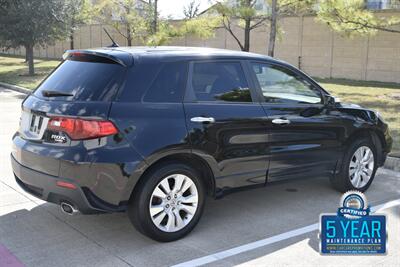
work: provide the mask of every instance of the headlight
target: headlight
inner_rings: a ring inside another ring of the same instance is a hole
[[[383,122],[385,122],[384,118],[382,117],[378,111],[375,111],[375,113],[378,119],[382,121]]]

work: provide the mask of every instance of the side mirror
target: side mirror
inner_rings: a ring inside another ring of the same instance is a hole
[[[325,98],[325,104],[328,106],[333,106],[331,107],[335,106],[336,103],[340,103],[340,102],[339,98],[335,98],[335,97],[331,95],[327,95]]]

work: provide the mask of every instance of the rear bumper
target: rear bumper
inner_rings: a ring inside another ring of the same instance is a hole
[[[102,212],[110,212],[126,210],[126,206],[116,206],[106,203],[98,198],[87,188],[82,188],[72,180],[46,174],[26,167],[21,164],[11,155],[12,168],[17,182],[23,190],[45,201],[59,205],[62,202],[67,202],[73,206],[83,214],[90,214]],[[76,189],[70,189],[57,186],[57,181],[64,181],[76,185]]]

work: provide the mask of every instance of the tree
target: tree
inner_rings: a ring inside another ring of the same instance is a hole
[[[208,38],[214,35],[215,29],[215,19],[205,20],[207,19],[191,19],[174,25],[165,19],[160,19],[155,6],[157,2],[152,2],[143,9],[138,9],[136,0],[100,0],[95,7],[96,13],[101,22],[112,25],[120,35],[127,39],[128,46],[131,46],[134,38],[147,45],[156,46],[169,43],[174,38],[180,38],[187,35],[193,35],[202,38]]]
[[[136,0],[100,0],[96,6],[94,6],[94,12],[96,15],[97,19],[101,21],[102,23],[112,25],[120,35],[124,37],[127,41],[127,45],[131,47],[132,42],[135,37],[142,41],[148,30],[146,20],[139,12],[136,5]]]
[[[371,11],[365,8],[365,0],[304,0],[300,1],[292,0],[267,0],[267,4],[271,6],[271,16],[269,16],[270,28],[268,51],[268,56],[274,56],[275,42],[279,19],[284,16],[293,15],[302,15],[305,13],[313,13],[317,15],[317,20],[321,21],[325,23],[336,32],[343,33],[348,36],[359,35],[367,35],[374,34],[378,31],[383,31],[395,33],[400,33],[400,31],[393,28],[396,25],[400,25],[400,17],[392,17],[386,18],[382,17],[378,17]]]
[[[67,19],[66,23],[69,27],[70,49],[74,49],[74,33],[78,26],[82,24],[84,24],[90,21],[92,14],[91,6],[91,2],[88,0],[66,0],[65,3],[68,16],[68,17],[65,18]]]
[[[200,4],[195,0],[192,0],[188,5],[184,7],[183,12],[185,19],[192,19],[196,17],[198,15],[199,11]]]
[[[174,25],[170,23],[166,20],[159,20],[159,26],[157,32],[154,34],[150,34],[145,40],[146,45],[155,46],[163,45],[168,43],[175,38],[181,38],[187,36],[195,36],[202,39],[209,39],[215,35],[215,29],[221,24],[217,18],[212,18],[204,17],[202,18],[195,18],[186,20],[179,22]]]
[[[207,39],[214,36],[215,32],[218,22],[218,18],[197,18],[193,17],[180,22],[175,23],[171,22],[171,18],[164,19],[159,17],[157,6],[158,0],[150,0],[149,5],[147,10],[148,24],[148,34],[146,38],[144,38],[144,44],[152,46],[157,46],[169,43],[172,39],[176,38],[180,38],[191,35],[198,37],[202,39]]]
[[[250,35],[251,31],[264,24],[268,17],[268,15],[263,11],[259,11],[254,7],[257,1],[258,0],[237,0],[233,5],[230,1],[219,2],[215,5],[215,9],[221,18],[221,22],[222,26],[235,40],[239,46],[242,51],[249,51],[250,47]],[[242,42],[237,33],[235,33],[233,28],[235,24],[237,26],[243,30],[244,37],[244,41]]]
[[[266,3],[270,8],[270,16],[268,16],[270,30],[267,54],[272,57],[274,56],[275,46],[279,20],[284,16],[293,15],[300,15],[304,13],[308,13],[312,12],[312,7],[316,4],[317,0],[304,0],[300,1],[296,0],[267,0]]]
[[[25,47],[28,61],[29,71],[29,75],[34,75],[34,69],[33,48],[37,45],[45,45],[66,37],[67,27],[64,22],[67,14],[62,0],[0,0],[0,39],[4,47],[11,48],[16,48],[21,46]]]
[[[335,31],[338,32],[343,33],[348,36],[359,35],[369,35],[374,34],[378,31],[382,31],[396,33],[400,33],[400,30],[392,28],[396,25],[400,25],[400,17],[379,17],[371,11],[365,8],[365,2],[362,0],[354,0],[350,1],[344,0],[321,0],[319,4],[319,8],[317,11],[317,19],[325,23]]]
[[[278,5],[278,0],[272,0],[271,3],[271,7],[270,26],[270,32],[269,36],[268,49],[267,54],[272,57],[274,57],[275,46],[277,29]]]
[[[203,17],[198,17],[186,20],[184,22],[181,28],[185,36],[190,35],[192,35],[202,39],[208,39],[215,36],[215,30],[219,28],[220,28],[221,20],[217,17],[201,16]]]
[[[152,34],[156,34],[157,33],[158,21],[158,15],[159,17],[158,8],[158,0],[149,0],[148,11],[149,11],[150,25],[151,32]]]

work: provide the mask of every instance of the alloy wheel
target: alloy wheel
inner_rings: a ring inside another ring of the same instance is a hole
[[[167,176],[154,189],[150,199],[149,209],[151,218],[155,226],[159,229],[165,232],[175,232],[180,230],[190,223],[197,210],[198,204],[198,191],[196,185],[188,176],[181,174],[175,174]]]
[[[374,156],[372,151],[369,147],[365,146],[360,146],[354,153],[351,159],[349,167],[349,177],[352,184],[355,188],[361,188],[365,186],[369,182],[372,177],[373,172],[374,168]]]

